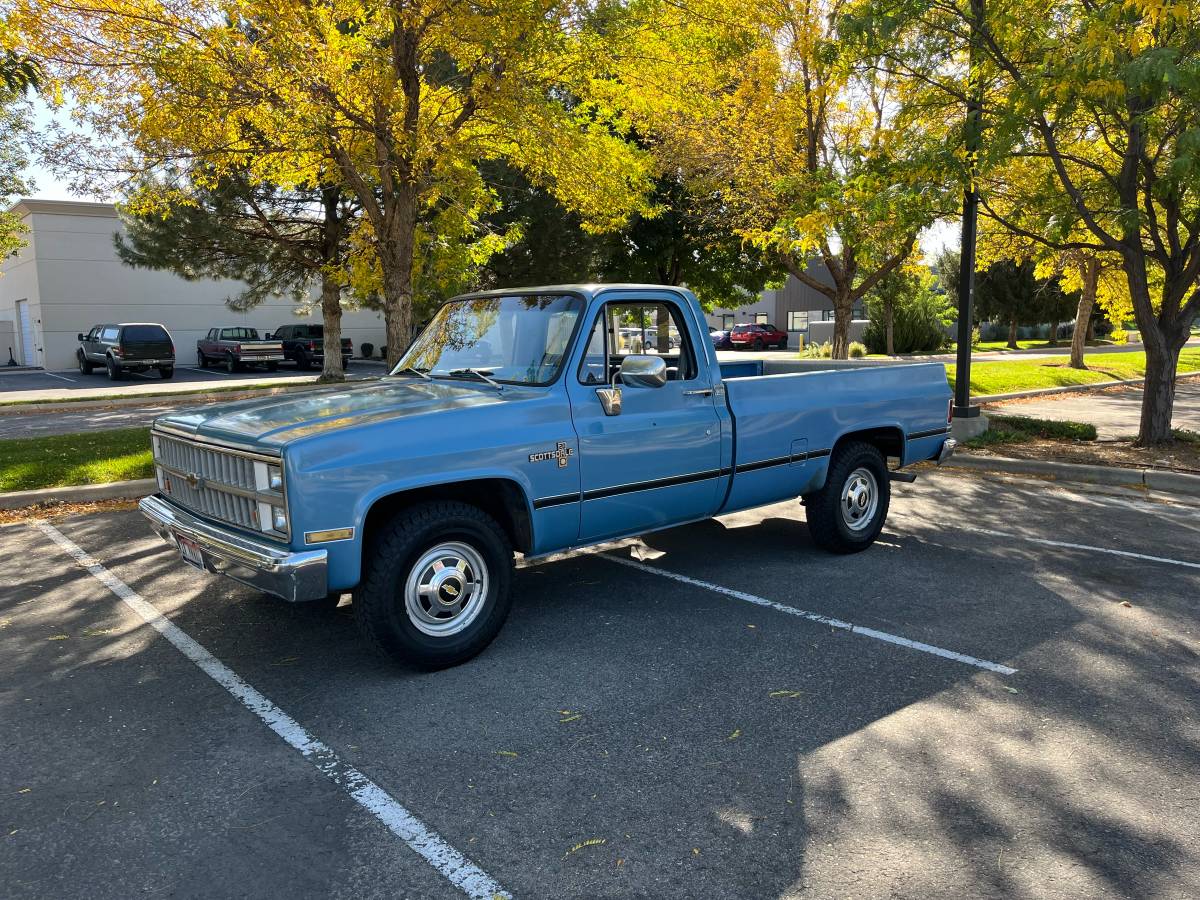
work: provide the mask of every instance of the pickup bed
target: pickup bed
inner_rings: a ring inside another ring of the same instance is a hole
[[[814,543],[836,553],[858,552],[872,545],[886,519],[894,470],[913,462],[944,459],[955,447],[949,433],[950,391],[942,364],[856,366],[828,361],[741,361],[719,365],[695,297],[684,289],[647,285],[588,285],[522,289],[469,295],[444,304],[390,375],[376,382],[210,406],[160,416],[152,432],[159,492],[140,504],[155,530],[196,567],[225,575],[291,601],[335,604],[343,592],[352,592],[355,617],[368,642],[392,657],[432,669],[461,662],[483,650],[508,616],[514,550],[533,558],[779,501],[801,497]]]
[[[206,368],[211,364],[223,365],[229,373],[234,373],[244,366],[261,365],[274,372],[284,358],[283,345],[279,340],[263,340],[256,329],[243,326],[211,328],[205,338],[197,340],[197,362],[201,368]]]

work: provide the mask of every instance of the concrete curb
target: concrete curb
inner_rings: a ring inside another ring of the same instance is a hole
[[[156,479],[140,479],[130,481],[60,487],[4,493],[0,493],[0,509],[15,509],[53,502],[77,503],[116,499],[137,498],[153,493],[157,488]]]
[[[1135,386],[1144,384],[1145,378],[1110,381],[1079,385],[1072,385],[992,395],[985,395],[972,397],[973,402],[985,404],[1015,399],[1020,399],[1059,394],[1100,390],[1118,386]],[[1191,378],[1200,377],[1200,372],[1177,373],[1177,381]]]
[[[1192,496],[1200,496],[1200,475],[1146,468],[1129,468],[1039,460],[1018,459],[970,454],[957,452],[943,467],[1049,477],[1055,480],[1107,485],[1143,487],[1157,491],[1164,491]]]

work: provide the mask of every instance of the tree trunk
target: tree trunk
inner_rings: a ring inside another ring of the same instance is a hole
[[[1018,335],[1018,323],[1016,319],[1013,319],[1010,324],[1009,338],[1008,339],[1007,347],[1014,350],[1020,348],[1017,341]]]
[[[1146,374],[1138,440],[1140,447],[1169,443],[1173,440],[1172,421],[1179,350],[1166,347],[1161,340],[1146,341]]]
[[[844,295],[839,295],[834,301],[834,330],[831,355],[833,359],[848,359],[849,333],[853,307],[853,299],[848,292]]]
[[[894,305],[892,300],[888,300],[885,304],[884,315],[885,313],[885,350],[887,356],[895,356],[894,341]]]
[[[340,382],[346,380],[342,362],[341,337],[341,321],[342,317],[341,298],[341,286],[337,278],[328,273],[323,273],[321,280],[321,302],[323,326],[323,346],[324,360],[322,373],[318,379],[318,383]]]
[[[656,349],[659,354],[667,354],[670,350],[670,336],[669,332],[671,320],[669,311],[665,304],[659,307],[657,312],[656,331]]]
[[[384,294],[384,313],[387,342],[386,358],[389,368],[394,367],[409,347],[413,336],[413,275],[418,198],[415,184],[406,184],[397,190],[387,216],[386,238],[380,243],[379,256],[382,270]]]
[[[1070,367],[1078,369],[1086,369],[1084,357],[1086,343],[1090,327],[1092,311],[1096,295],[1099,272],[1099,260],[1092,256],[1081,266],[1082,286],[1075,319],[1070,358]]]

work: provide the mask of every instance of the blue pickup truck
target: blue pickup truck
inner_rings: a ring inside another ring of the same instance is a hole
[[[496,636],[510,609],[514,551],[533,558],[788,499],[802,498],[814,543],[839,554],[864,550],[877,538],[887,516],[892,478],[912,479],[896,469],[921,460],[943,461],[955,448],[949,432],[950,391],[942,364],[842,367],[835,363],[747,360],[719,364],[695,296],[684,289],[649,285],[577,285],[470,294],[445,302],[391,373],[379,381],[196,408],[159,417],[151,433],[159,492],[139,504],[155,530],[191,564],[292,601],[326,605],[352,590],[355,618],[368,641],[393,658],[430,669],[458,664],[480,652]]]

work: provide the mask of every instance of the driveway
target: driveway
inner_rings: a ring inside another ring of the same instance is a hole
[[[1141,403],[1143,392],[1140,388],[1130,387],[1087,392],[1044,396],[1035,399],[1006,401],[988,405],[986,410],[1009,415],[1025,416],[1058,421],[1073,421],[1096,425],[1098,437],[1105,439],[1128,438],[1136,435],[1139,429]],[[1200,378],[1185,378],[1178,381],[1173,416],[1173,427],[1200,432]]]
[[[0,876],[6,897],[215,896],[669,898],[926,897],[1200,897],[1200,735],[1197,731],[1200,509],[942,473],[897,488],[889,524],[874,548],[845,558],[817,552],[795,502],[730,516],[518,569],[513,615],[495,643],[476,660],[442,673],[418,673],[374,658],[356,636],[347,599],[336,613],[287,605],[187,567],[129,510],[0,528]]]

